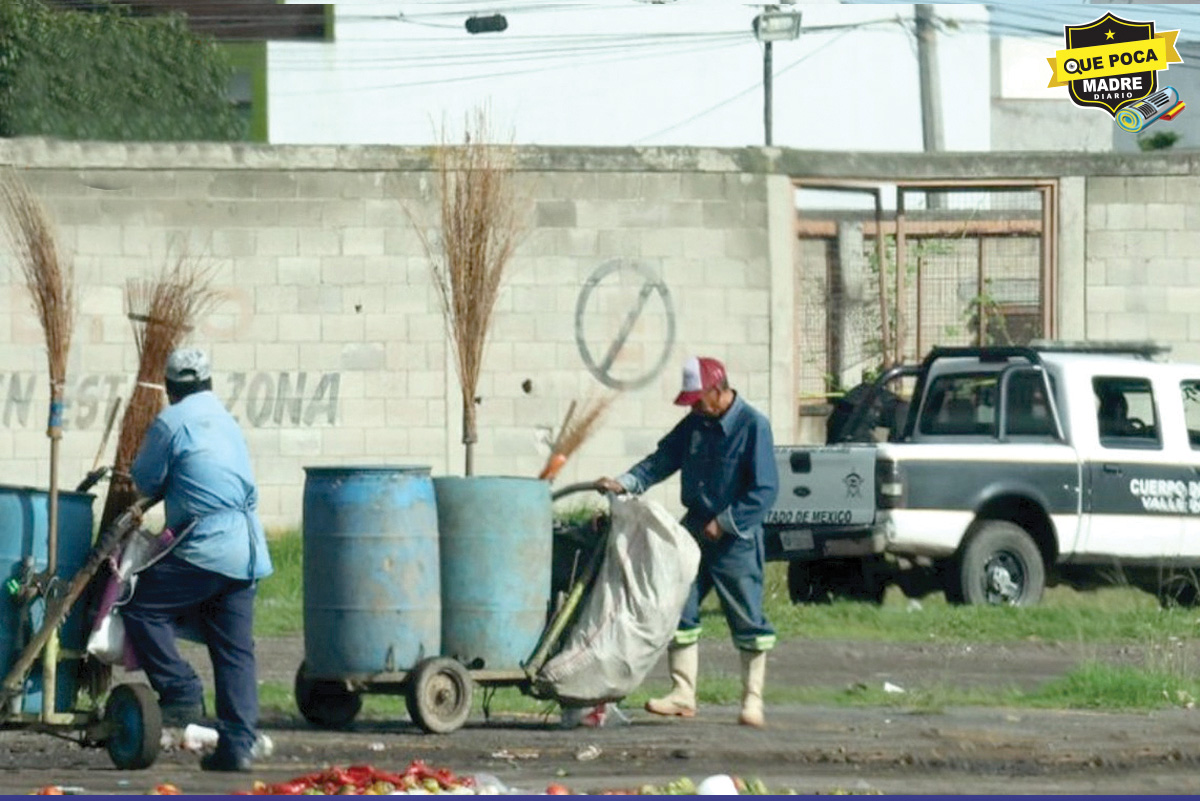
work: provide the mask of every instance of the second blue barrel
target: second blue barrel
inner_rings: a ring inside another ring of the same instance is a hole
[[[303,507],[305,672],[312,678],[366,678],[380,673],[409,670],[420,660],[440,654],[441,609],[439,541],[436,500],[429,467],[390,466],[306,467]]]
[[[45,490],[0,484],[0,582],[21,578],[25,561],[31,558],[33,571],[43,571],[47,568],[49,521],[49,493]],[[58,501],[57,577],[67,583],[85,563],[91,548],[93,531],[93,495],[60,491]],[[79,656],[84,648],[88,632],[84,604],[78,603],[60,630],[61,649],[55,684],[55,712],[65,712],[74,709],[78,686]],[[0,673],[7,673],[19,654],[20,608],[7,597],[0,597]],[[23,713],[38,713],[42,711],[43,697],[42,667],[40,659],[29,673],[20,702]],[[45,600],[40,598],[31,605],[28,623],[30,631],[41,630],[45,612]]]
[[[552,562],[552,506],[548,482],[528,477],[435,477],[440,537],[442,596],[442,652],[472,669],[517,670],[533,653],[547,620],[550,597]]]

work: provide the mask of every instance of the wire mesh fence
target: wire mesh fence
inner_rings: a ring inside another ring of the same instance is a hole
[[[802,404],[818,402],[873,376],[886,361],[913,361],[938,345],[1025,344],[1046,334],[1047,285],[1046,192],[1035,186],[936,189],[901,185],[880,190],[887,206],[877,220],[872,199],[864,188],[798,194],[798,246],[796,250],[798,389]],[[903,274],[896,276],[901,257]],[[882,259],[878,239],[883,236]]]

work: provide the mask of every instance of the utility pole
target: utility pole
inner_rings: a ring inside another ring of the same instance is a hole
[[[773,64],[772,41],[768,39],[764,42],[763,59],[764,112],[764,146],[773,146],[773,128],[772,119],[773,99],[772,90]],[[767,6],[765,10],[769,12],[777,10],[779,6]]]
[[[943,139],[940,88],[938,78],[938,63],[936,45],[936,33],[934,27],[934,6],[930,4],[915,4],[915,21],[918,56],[921,108],[924,150],[930,153],[944,150]]]
[[[773,100],[773,60],[772,43],[776,40],[795,40],[799,36],[801,28],[801,15],[790,8],[794,0],[784,0],[789,6],[788,12],[780,12],[778,4],[765,4],[763,13],[756,16],[753,22],[753,29],[756,37],[763,45],[763,74],[764,106],[763,110],[764,132],[764,144],[770,147],[773,143],[773,122],[772,118]]]
[[[914,17],[918,54],[919,80],[923,142],[925,153],[939,152],[944,150],[940,88],[936,42],[934,4],[915,4]],[[944,197],[938,192],[926,192],[926,204],[928,209],[942,208]]]

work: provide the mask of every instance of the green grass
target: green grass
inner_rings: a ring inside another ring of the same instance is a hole
[[[275,573],[259,583],[256,596],[255,621],[255,633],[259,636],[275,636],[301,633],[303,629],[303,575],[302,564],[303,544],[301,534],[295,531],[272,532],[268,539],[268,545]]]
[[[1173,707],[1191,708],[1200,696],[1200,680],[1184,666],[1156,666],[1116,665],[1086,662],[1063,676],[1027,692],[1015,687],[960,688],[937,684],[896,693],[886,692],[881,686],[860,684],[839,687],[799,686],[767,683],[764,694],[767,705],[798,705],[895,708],[913,712],[936,712],[945,708],[965,706],[1070,709],[1098,709],[1110,711],[1149,711]],[[490,708],[495,713],[555,716],[558,710],[555,704],[533,699],[512,688],[499,688],[491,695]],[[740,701],[741,685],[739,677],[716,675],[699,678],[697,695],[700,705],[735,705]],[[265,681],[259,688],[260,704],[266,717],[299,720],[291,685]],[[385,721],[406,720],[408,715],[402,696],[366,695],[359,719]],[[640,708],[649,698],[666,693],[667,685],[648,682],[620,703],[624,708]],[[483,693],[477,686],[473,705],[477,714],[483,709]]]
[[[1030,608],[955,606],[947,604],[939,593],[923,597],[917,609],[896,587],[890,588],[882,606],[845,601],[824,605],[792,606],[787,597],[785,563],[770,563],[766,572],[766,613],[782,639],[841,639],[902,642],[1004,642],[1027,641],[1066,642],[1157,642],[1200,635],[1200,609],[1161,609],[1151,594],[1131,588],[1117,586],[1082,592],[1065,587],[1048,589],[1040,606]],[[273,533],[269,544],[276,573],[260,583],[256,611],[256,633],[260,636],[297,634],[303,631],[302,540],[298,531]],[[728,638],[728,631],[714,594],[707,600],[702,613],[705,638]]]

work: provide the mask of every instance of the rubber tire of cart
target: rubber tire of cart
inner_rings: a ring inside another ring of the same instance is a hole
[[[999,605],[1005,603],[1016,606],[1033,606],[1038,604],[1045,588],[1045,568],[1041,552],[1032,538],[1024,529],[1014,523],[1003,520],[980,520],[973,525],[957,562],[959,585],[963,603],[973,605]],[[989,593],[986,584],[988,580],[988,567],[997,560],[1001,560],[1006,568],[1015,568],[1008,572],[1020,589],[1015,598],[1006,601]]]
[[[410,673],[407,680],[406,705],[412,721],[427,733],[444,734],[452,732],[462,727],[470,714],[474,683],[466,668],[455,659],[444,657],[434,657],[418,663]]]
[[[161,713],[155,694],[149,686],[144,684],[120,684],[112,689],[106,703],[104,718],[110,729],[105,742],[106,749],[114,765],[120,770],[138,770],[148,768],[156,761],[161,745],[162,722]]]
[[[298,710],[309,723],[322,728],[331,729],[339,729],[350,725],[361,710],[363,701],[360,695],[347,689],[341,681],[308,678],[306,671],[306,665],[303,661],[297,671],[294,682],[294,694]]]

